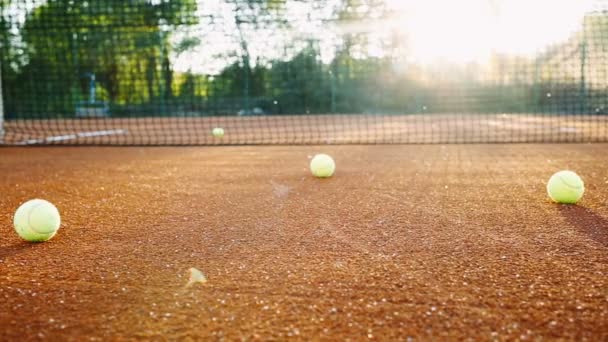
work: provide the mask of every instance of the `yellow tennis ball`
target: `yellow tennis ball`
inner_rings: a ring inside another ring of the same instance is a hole
[[[313,157],[310,163],[310,169],[312,173],[315,177],[324,178],[330,177],[334,174],[336,166],[334,160],[329,155],[323,154],[318,154]]]
[[[224,132],[225,133],[223,128],[221,128],[217,127],[219,128],[214,128],[212,131],[212,135],[217,138],[220,138],[224,136]]]
[[[33,199],[22,204],[15,213],[14,218],[14,226],[17,233],[20,237],[27,241],[34,242],[40,242],[50,240],[56,233],[60,226],[60,215],[58,210],[54,205],[47,201],[39,199]]]
[[[547,191],[549,196],[554,202],[568,204],[573,204],[578,202],[582,198],[585,189],[583,180],[575,173],[571,171],[561,171],[554,174],[549,180],[547,184]]]

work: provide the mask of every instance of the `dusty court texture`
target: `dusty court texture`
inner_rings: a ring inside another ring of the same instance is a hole
[[[102,340],[161,339],[358,340],[368,339],[387,340],[608,340],[608,144],[494,145],[274,146],[264,147],[116,148],[108,147],[0,148],[0,340]],[[58,235],[48,243],[32,244],[21,241],[12,229],[12,214],[21,203],[32,198],[44,198],[56,204],[64,219]],[[588,190],[578,206],[553,205],[546,196],[545,183],[555,170],[572,169],[584,178]],[[321,152],[333,155],[338,165],[335,177],[325,180],[314,179],[307,169],[309,156]],[[206,273],[209,282],[185,288],[190,266]]]

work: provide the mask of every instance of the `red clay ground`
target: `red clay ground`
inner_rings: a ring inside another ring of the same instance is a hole
[[[555,339],[600,341],[608,338],[608,145],[486,145],[151,148],[0,148],[0,339],[106,340],[145,339],[284,339],[355,340],[368,339],[398,340],[419,339]],[[48,243],[31,244],[20,241],[12,228],[12,214],[21,202],[36,197],[53,201],[62,212],[63,224],[58,235]],[[565,168],[577,170],[587,183],[587,193],[579,206],[561,206],[548,202],[543,185],[553,172]],[[308,156],[321,151],[334,155],[339,169],[333,179],[314,180],[307,170]],[[208,274],[209,282],[185,289],[189,267],[196,267]]]

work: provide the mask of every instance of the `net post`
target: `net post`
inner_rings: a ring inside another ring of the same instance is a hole
[[[580,108],[581,114],[587,114],[587,81],[586,77],[587,67],[586,63],[587,61],[588,46],[587,35],[587,22],[586,15],[583,19],[583,24],[582,41],[580,44],[580,95]]]
[[[2,64],[0,60],[0,145],[4,145],[4,109],[3,98],[2,79]]]

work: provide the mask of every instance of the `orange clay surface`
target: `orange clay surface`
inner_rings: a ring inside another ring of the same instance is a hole
[[[458,145],[142,148],[0,148],[0,340],[50,339],[54,340],[197,339],[330,339],[334,340],[521,339],[564,339],[596,341],[608,340],[608,145]],[[40,197],[56,204],[62,215],[62,226],[55,239],[35,245],[21,241],[12,228],[12,215],[21,202]],[[544,184],[554,172],[563,169],[575,169],[586,182],[587,192],[578,206],[561,206],[548,201]],[[321,152],[333,155],[338,165],[335,177],[325,180],[313,179],[308,170],[308,156]],[[206,273],[209,282],[186,287],[190,266]]]

